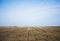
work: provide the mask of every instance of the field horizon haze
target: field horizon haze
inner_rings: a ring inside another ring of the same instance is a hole
[[[60,0],[0,0],[0,41],[60,41]]]

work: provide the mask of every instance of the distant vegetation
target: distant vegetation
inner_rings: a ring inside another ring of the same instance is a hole
[[[5,26],[0,26],[0,41],[60,41],[60,26],[51,26],[41,27],[35,26],[37,27],[33,27],[31,26],[32,27],[25,26],[27,27],[23,27],[11,26],[7,26],[3,27]]]

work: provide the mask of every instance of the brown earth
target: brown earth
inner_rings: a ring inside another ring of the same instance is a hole
[[[0,27],[0,41],[60,41],[60,27]]]

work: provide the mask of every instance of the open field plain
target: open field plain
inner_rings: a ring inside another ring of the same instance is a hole
[[[0,26],[0,41],[60,41],[60,26],[51,26],[47,27],[49,26],[45,27],[36,27],[38,26],[34,27],[16,27],[18,26],[11,27],[13,26],[5,27],[7,26],[3,27]]]

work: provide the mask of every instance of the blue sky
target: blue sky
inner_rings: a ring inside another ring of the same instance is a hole
[[[60,26],[60,0],[0,0],[0,26]]]

